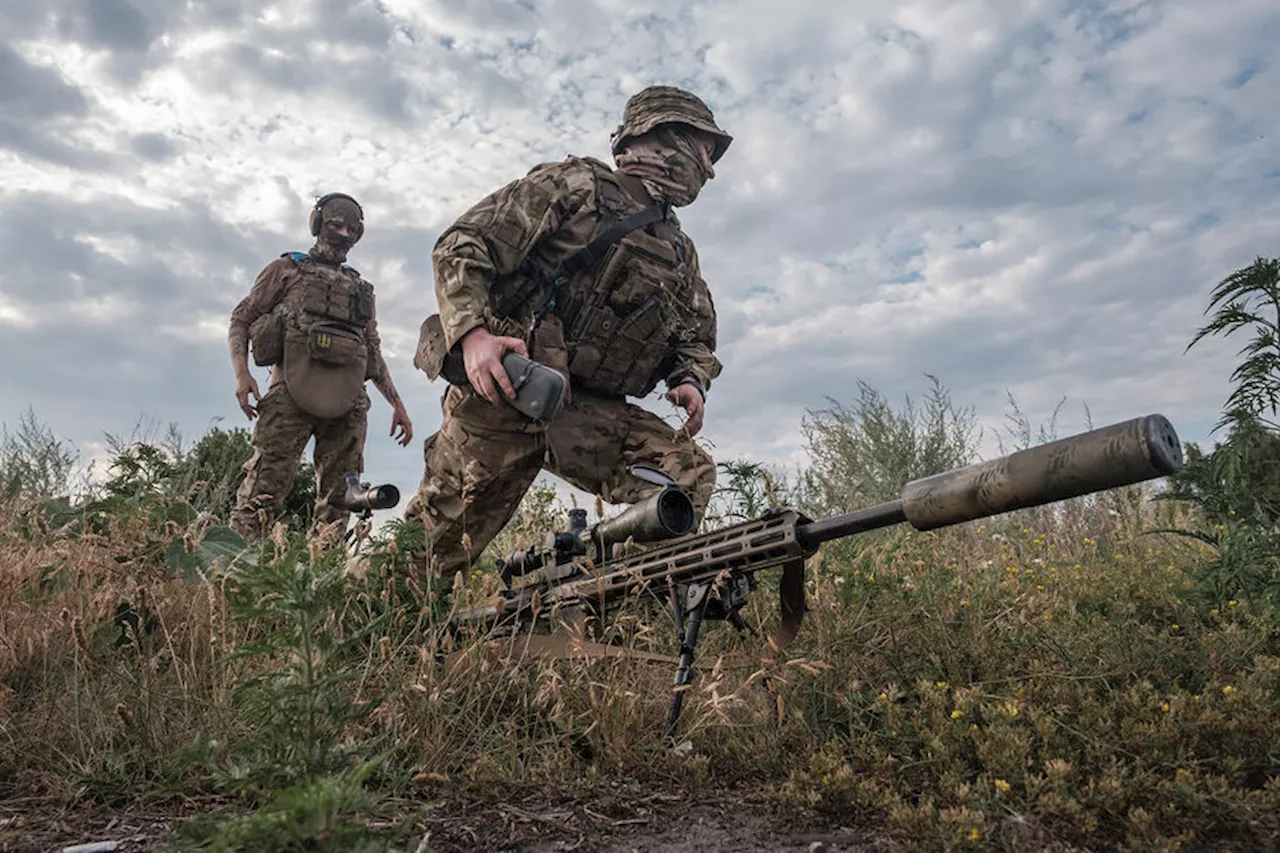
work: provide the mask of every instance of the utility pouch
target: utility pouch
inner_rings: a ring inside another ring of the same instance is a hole
[[[372,318],[374,302],[372,288],[361,282],[356,292],[351,295],[351,314],[354,321],[360,323],[365,323]]]
[[[535,327],[530,340],[530,355],[533,360],[568,375],[568,351],[561,319],[556,314],[549,314],[541,318]]]
[[[341,327],[318,323],[305,330],[290,326],[286,327],[283,376],[290,395],[299,408],[317,417],[330,418],[343,416],[358,402],[363,391],[367,362],[367,346],[357,335]]]
[[[499,393],[514,408],[533,419],[551,421],[563,407],[567,399],[568,381],[564,373],[513,352],[509,352],[502,358],[502,363],[516,393],[515,399],[510,399],[499,388]]]
[[[261,316],[249,326],[249,339],[255,366],[270,366],[280,364],[283,358],[285,333],[283,316],[275,312],[270,312]]]
[[[342,368],[355,362],[366,345],[361,337],[343,326],[336,324],[320,322],[312,325],[307,331],[307,342],[308,352],[311,358],[325,365]]]

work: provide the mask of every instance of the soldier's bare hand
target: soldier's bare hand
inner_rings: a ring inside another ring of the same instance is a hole
[[[510,398],[515,398],[515,391],[500,360],[507,352],[514,351],[527,358],[528,353],[524,341],[514,337],[494,336],[482,327],[477,327],[466,334],[461,340],[465,369],[469,380],[476,393],[495,406],[500,403],[499,388]]]
[[[237,385],[235,394],[238,404],[249,420],[253,420],[258,414],[256,407],[249,403],[249,395],[253,396],[255,402],[260,402],[261,398],[257,383],[251,374],[246,373],[237,378]]]
[[[665,398],[672,403],[685,409],[688,417],[681,431],[691,438],[697,435],[703,424],[705,404],[703,398],[693,386],[688,384],[681,384],[670,390],[665,394]]]
[[[394,407],[390,434],[393,439],[403,446],[407,446],[413,439],[413,429],[411,421],[403,404],[398,404]],[[396,435],[398,429],[400,434]]]

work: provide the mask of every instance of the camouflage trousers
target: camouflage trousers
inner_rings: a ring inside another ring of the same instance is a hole
[[[230,516],[230,526],[247,538],[264,534],[266,525],[278,515],[291,488],[306,444],[314,435],[315,441],[313,460],[317,481],[316,528],[344,532],[350,513],[339,506],[346,489],[346,475],[363,471],[363,454],[370,401],[366,393],[361,392],[354,407],[342,417],[320,418],[300,409],[282,382],[272,386],[258,404],[259,415],[253,433],[254,454],[244,466],[246,477],[237,491],[236,504]]]
[[[406,509],[406,517],[419,519],[428,530],[428,574],[447,577],[471,564],[508,522],[539,472],[544,469],[612,504],[635,504],[658,489],[626,471],[632,464],[649,464],[664,471],[688,491],[700,519],[711,497],[716,477],[714,460],[703,450],[653,413],[624,401],[594,396],[575,389],[571,401],[549,425],[532,421],[507,405],[492,406],[468,388],[451,386],[444,397],[442,428],[424,442],[425,471],[418,491]]]

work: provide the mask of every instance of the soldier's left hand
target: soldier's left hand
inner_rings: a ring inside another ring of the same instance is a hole
[[[413,435],[412,424],[405,407],[401,404],[394,407],[390,434],[393,439],[403,446],[407,446],[412,441]],[[397,437],[397,430],[401,432]]]
[[[681,431],[692,438],[699,432],[703,423],[705,405],[702,397],[692,385],[682,384],[666,392],[665,398],[672,403],[685,409],[688,417]]]

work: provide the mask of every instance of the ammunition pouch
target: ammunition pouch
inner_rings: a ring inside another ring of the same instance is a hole
[[[302,310],[310,314],[353,326],[363,326],[373,317],[373,287],[361,279],[357,282],[354,292],[333,285],[331,281],[308,280],[303,298]]]
[[[285,321],[283,315],[275,311],[262,315],[249,326],[249,339],[255,366],[270,366],[279,364],[283,361],[285,330]]]
[[[568,322],[568,367],[576,385],[601,395],[647,397],[662,377],[660,368],[673,355],[671,318],[675,313],[666,301],[680,299],[680,294],[671,292],[669,283],[678,280],[679,259],[671,244],[637,229],[626,235],[607,258],[582,305],[571,307]]]

